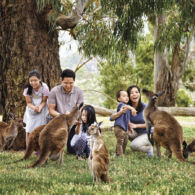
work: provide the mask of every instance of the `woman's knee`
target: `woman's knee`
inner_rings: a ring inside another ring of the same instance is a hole
[[[135,151],[138,150],[138,144],[137,146],[136,142],[132,141],[130,145],[130,148]]]

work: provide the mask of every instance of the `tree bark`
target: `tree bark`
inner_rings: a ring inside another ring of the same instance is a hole
[[[179,43],[176,43],[173,49],[172,57],[172,61],[170,65],[168,61],[168,56],[166,51],[166,47],[162,52],[155,48],[154,61],[154,91],[157,92],[161,91],[165,91],[164,95],[158,98],[158,100],[157,104],[160,106],[165,106],[169,107],[171,106],[175,106],[176,99],[176,95],[179,88],[179,82],[185,70],[186,59],[189,51],[189,43],[186,43],[186,50],[182,50]],[[156,23],[154,27],[154,41],[156,41],[159,37],[161,33],[160,31],[160,27],[161,25],[165,27],[166,27],[166,18],[165,14],[160,16],[156,16]]]
[[[1,8],[1,23],[0,30],[2,37],[2,43],[0,46],[1,55],[0,68],[0,86],[1,90],[0,97],[0,102],[3,108],[3,121],[8,121],[9,111],[11,111],[18,117],[23,117],[26,104],[23,94],[24,87],[28,80],[28,74],[30,70],[37,69],[41,73],[43,82],[47,83],[51,90],[60,80],[61,69],[59,59],[59,54],[58,35],[56,31],[50,31],[49,24],[44,20],[47,13],[47,9],[45,12],[37,13],[36,0],[23,0],[17,1],[13,0],[5,1],[7,0],[2,0],[0,4]]]

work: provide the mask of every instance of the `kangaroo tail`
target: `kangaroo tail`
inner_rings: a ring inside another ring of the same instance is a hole
[[[186,162],[191,164],[195,164],[195,162],[188,161],[188,160],[183,157],[183,154],[181,149],[176,149],[175,146],[173,151],[172,149],[173,153],[177,159],[181,162]]]
[[[29,168],[35,168],[33,167],[40,165],[38,166],[42,166],[47,160],[51,152],[45,149],[46,150],[41,151],[39,158],[36,162],[32,164]]]

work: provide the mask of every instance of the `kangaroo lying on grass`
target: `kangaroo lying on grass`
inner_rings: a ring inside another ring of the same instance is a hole
[[[187,141],[183,141],[183,155],[185,159],[187,159],[189,155],[193,152],[195,152],[195,140],[193,140],[188,146],[186,142]]]
[[[78,108],[77,106],[68,114],[62,114],[56,117],[47,124],[40,133],[39,140],[40,154],[38,160],[30,167],[41,166],[47,161],[47,160],[49,156],[51,160],[59,160],[59,164],[61,164],[63,160],[63,157],[64,149],[67,143],[68,135],[68,134],[74,123],[78,120],[80,120],[81,114],[80,109],[83,105],[83,103],[81,103]]]
[[[101,135],[99,129],[101,123],[95,123],[91,125],[88,130],[88,134],[92,136],[91,141],[91,148],[90,155],[88,161],[89,168],[91,172],[93,177],[93,181],[99,182],[102,181],[106,182],[110,182],[110,180],[108,176],[109,160],[109,153],[105,145],[103,139],[102,141]]]
[[[182,128],[175,118],[168,113],[164,111],[160,111],[155,105],[156,100],[159,96],[163,94],[165,92],[161,92],[157,94],[154,93],[143,88],[143,92],[146,96],[149,101],[147,106],[144,111],[144,115],[146,123],[146,125],[148,133],[148,137],[151,143],[156,145],[157,153],[157,155],[160,159],[161,155],[160,150],[160,146],[164,147],[167,150],[168,154],[168,158],[171,158],[172,154],[173,153],[178,160],[182,162],[187,162],[187,161],[183,156],[182,151],[183,133]],[[150,134],[152,124],[154,127],[153,136],[151,139]]]
[[[14,114],[10,112],[9,116],[12,118],[11,122],[12,123],[8,124],[4,122],[0,122],[0,150],[5,150],[5,146],[7,149],[10,149],[13,144],[16,137],[18,133],[18,127],[22,127],[26,125],[24,124],[22,119],[15,118]],[[9,142],[9,145],[6,147],[6,146]]]

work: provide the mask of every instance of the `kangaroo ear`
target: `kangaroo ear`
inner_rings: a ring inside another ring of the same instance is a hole
[[[100,127],[103,122],[104,121],[102,121],[98,123],[98,127]]]
[[[10,111],[9,115],[14,121],[15,119],[15,115],[11,112]]]
[[[182,144],[183,144],[183,149],[186,149],[187,145],[186,141],[184,140]]]
[[[83,107],[84,103],[82,103],[84,102],[80,103],[79,108],[79,110]]]
[[[157,96],[161,96],[166,92],[162,91],[158,93],[157,92]]]

